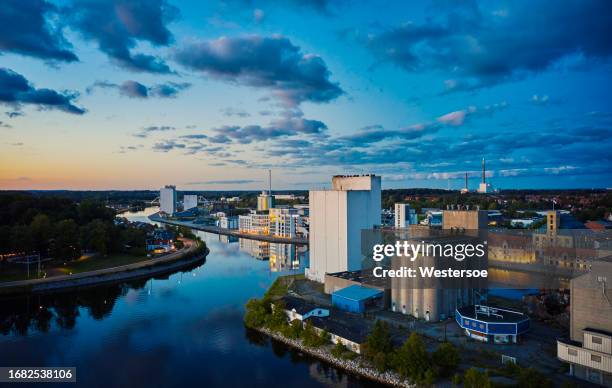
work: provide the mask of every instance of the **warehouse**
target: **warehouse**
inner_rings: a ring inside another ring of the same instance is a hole
[[[345,311],[357,313],[361,313],[365,312],[367,308],[374,307],[381,308],[382,306],[384,292],[378,289],[357,285],[354,285],[338,290],[332,293],[332,304],[333,306]]]

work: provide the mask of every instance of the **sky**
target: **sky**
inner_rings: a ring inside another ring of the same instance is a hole
[[[465,172],[469,174],[469,187],[474,190],[480,181],[482,158],[486,160],[488,182],[495,188],[612,188],[612,9],[607,1],[420,1],[234,0],[212,1],[133,0],[4,0],[0,12],[0,189],[155,189],[171,183],[181,190],[241,190],[265,188],[268,168],[272,170],[274,189],[311,189],[329,187],[331,175],[373,173],[383,176],[383,188],[463,188]]]

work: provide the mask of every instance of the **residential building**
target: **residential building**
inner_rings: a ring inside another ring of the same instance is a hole
[[[306,276],[310,279],[323,283],[325,279],[325,274],[350,270],[356,270],[361,268],[361,237],[362,231],[372,229],[381,223],[381,176],[369,175],[360,176],[333,176],[331,190],[314,190],[309,192],[309,228],[310,266],[306,271]]]
[[[218,218],[218,225],[220,228],[231,229],[237,229],[238,227],[238,217],[234,216],[224,216]]]
[[[183,211],[187,210],[198,207],[198,196],[196,195],[184,195],[183,198]]]
[[[329,310],[321,307],[297,297],[287,295],[281,299],[285,306],[285,312],[287,315],[289,322],[296,320],[303,321],[311,317],[325,317],[329,316]],[[275,308],[274,304],[272,304],[272,308]]]
[[[612,386],[612,256],[594,262],[592,271],[570,280],[570,338],[557,340],[557,356],[561,360],[570,364],[569,374],[580,379],[605,386]]]
[[[166,185],[165,187],[160,189],[160,211],[169,215],[173,215],[176,211],[177,195],[176,190],[176,186],[170,185]]]
[[[291,238],[295,237],[297,233],[297,229],[300,223],[300,217],[297,213],[297,209],[283,207],[285,208],[272,208],[269,212],[269,229],[270,235],[274,235],[274,236]]]
[[[411,208],[409,204],[403,203],[396,203],[395,206],[394,220],[395,220],[394,224],[395,228],[405,228],[409,225],[413,225],[418,223],[418,218],[415,209]]]

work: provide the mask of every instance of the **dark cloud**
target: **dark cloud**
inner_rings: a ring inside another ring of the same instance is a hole
[[[330,81],[330,72],[322,59],[316,55],[304,54],[286,38],[281,36],[263,37],[254,35],[234,38],[223,37],[215,40],[203,41],[187,44],[176,50],[174,57],[179,63],[188,68],[204,72],[212,77],[254,87],[270,88],[275,96],[291,107],[306,101],[321,103],[328,102],[345,93],[337,83]]]
[[[187,146],[185,144],[176,142],[175,140],[163,140],[165,141],[158,142],[153,145],[152,149],[157,152],[168,152],[175,149],[183,149]]]
[[[446,82],[447,91],[472,89],[520,78],[530,73],[543,71],[567,56],[581,54],[588,58],[607,60],[612,53],[612,45],[609,38],[612,34],[612,14],[609,10],[609,3],[604,0],[569,0],[562,5],[546,1],[510,2],[501,6],[485,2],[479,6],[472,2],[459,2],[443,7],[432,7],[432,15],[425,24],[409,23],[377,33],[369,35],[364,41],[380,60],[391,62],[410,72],[435,70],[453,75]]]
[[[187,135],[183,135],[179,137],[181,138],[186,139],[198,140],[196,139],[206,139],[208,136],[204,134],[191,134]]]
[[[14,118],[17,117],[24,116],[24,113],[20,111],[9,111],[4,113],[10,118]]]
[[[154,132],[161,132],[174,131],[176,128],[172,126],[150,126],[143,128],[138,132],[133,135],[136,137],[145,138],[149,136],[149,134],[153,133]]]
[[[150,97],[169,98],[175,98],[179,92],[190,87],[191,83],[182,83],[168,82],[154,85],[150,87],[136,81],[128,80],[120,84],[117,84],[106,81],[97,81],[86,90],[90,93],[97,88],[106,88],[117,89],[121,95],[133,98],[140,98],[145,99]]]
[[[299,134],[308,135],[318,135],[327,130],[327,126],[323,122],[315,120],[289,118],[274,121],[266,126],[255,125],[239,126],[224,126],[212,129],[219,134],[215,137],[208,138],[211,142],[224,143],[235,142],[243,144],[248,144],[254,142],[271,140],[282,137],[294,136]]]
[[[62,34],[61,27],[51,22],[48,16],[58,11],[54,5],[44,0],[4,0],[0,6],[0,52],[10,52],[51,61],[73,62],[78,60],[77,56],[71,51],[71,47]]]
[[[65,8],[64,13],[71,26],[78,31],[87,39],[97,42],[99,49],[105,53],[117,64],[131,71],[141,71],[155,73],[171,73],[170,69],[164,60],[153,55],[132,52],[139,42],[147,42],[154,46],[168,46],[174,38],[166,26],[177,18],[179,14],[178,9],[170,5],[164,0],[75,0],[71,5]]]
[[[78,93],[64,91],[60,92],[45,88],[37,89],[23,76],[9,69],[4,68],[0,68],[0,103],[3,103],[14,106],[19,106],[22,104],[31,104],[46,109],[56,109],[75,114],[81,114],[86,113],[84,109],[73,104],[73,101],[78,97]]]

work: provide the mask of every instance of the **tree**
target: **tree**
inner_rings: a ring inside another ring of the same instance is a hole
[[[302,322],[301,320],[295,319],[283,330],[283,334],[287,337],[291,339],[297,339],[301,337],[303,331]]]
[[[332,348],[331,353],[334,357],[339,358],[341,358],[346,351],[347,351],[346,347],[340,342],[337,342],[335,346]]]
[[[55,225],[54,232],[54,243],[52,249],[53,258],[65,260],[72,260],[81,256],[81,249],[79,241],[79,228],[75,221],[71,219],[66,220],[62,220]]]
[[[454,345],[449,342],[445,342],[439,346],[437,350],[432,354],[432,360],[438,372],[442,376],[447,377],[451,375],[457,367],[460,361],[459,353],[457,349]]]
[[[425,381],[427,371],[431,369],[431,363],[424,343],[421,337],[416,332],[412,332],[411,334],[404,344],[400,347],[396,353],[394,361],[395,367],[401,376],[410,378],[412,380],[419,383]]]
[[[266,326],[273,330],[280,330],[287,326],[287,316],[285,312],[286,307],[284,301],[277,301],[272,309],[272,314],[269,315],[266,322]]]
[[[468,369],[465,374],[463,379],[464,387],[467,388],[491,388],[492,386],[487,372],[482,372],[477,369],[473,367]]]
[[[52,233],[52,226],[51,222],[49,218],[46,214],[37,214],[33,219],[29,226],[32,237],[34,241],[36,251],[38,251],[44,258],[48,253],[49,243]]]
[[[303,345],[310,347],[318,347],[324,345],[326,342],[326,335],[327,337],[325,330],[320,336],[316,331],[313,325],[309,322],[307,322],[302,333]]]
[[[383,371],[389,368],[391,359],[390,356],[393,351],[393,346],[387,324],[383,321],[377,320],[371,333],[367,338],[364,348],[364,354],[365,358],[373,362],[375,367],[380,371]]]
[[[261,328],[265,324],[268,312],[265,306],[264,301],[254,298],[252,298],[247,302],[246,307],[246,312],[244,318],[244,322],[247,327],[254,328]]]

